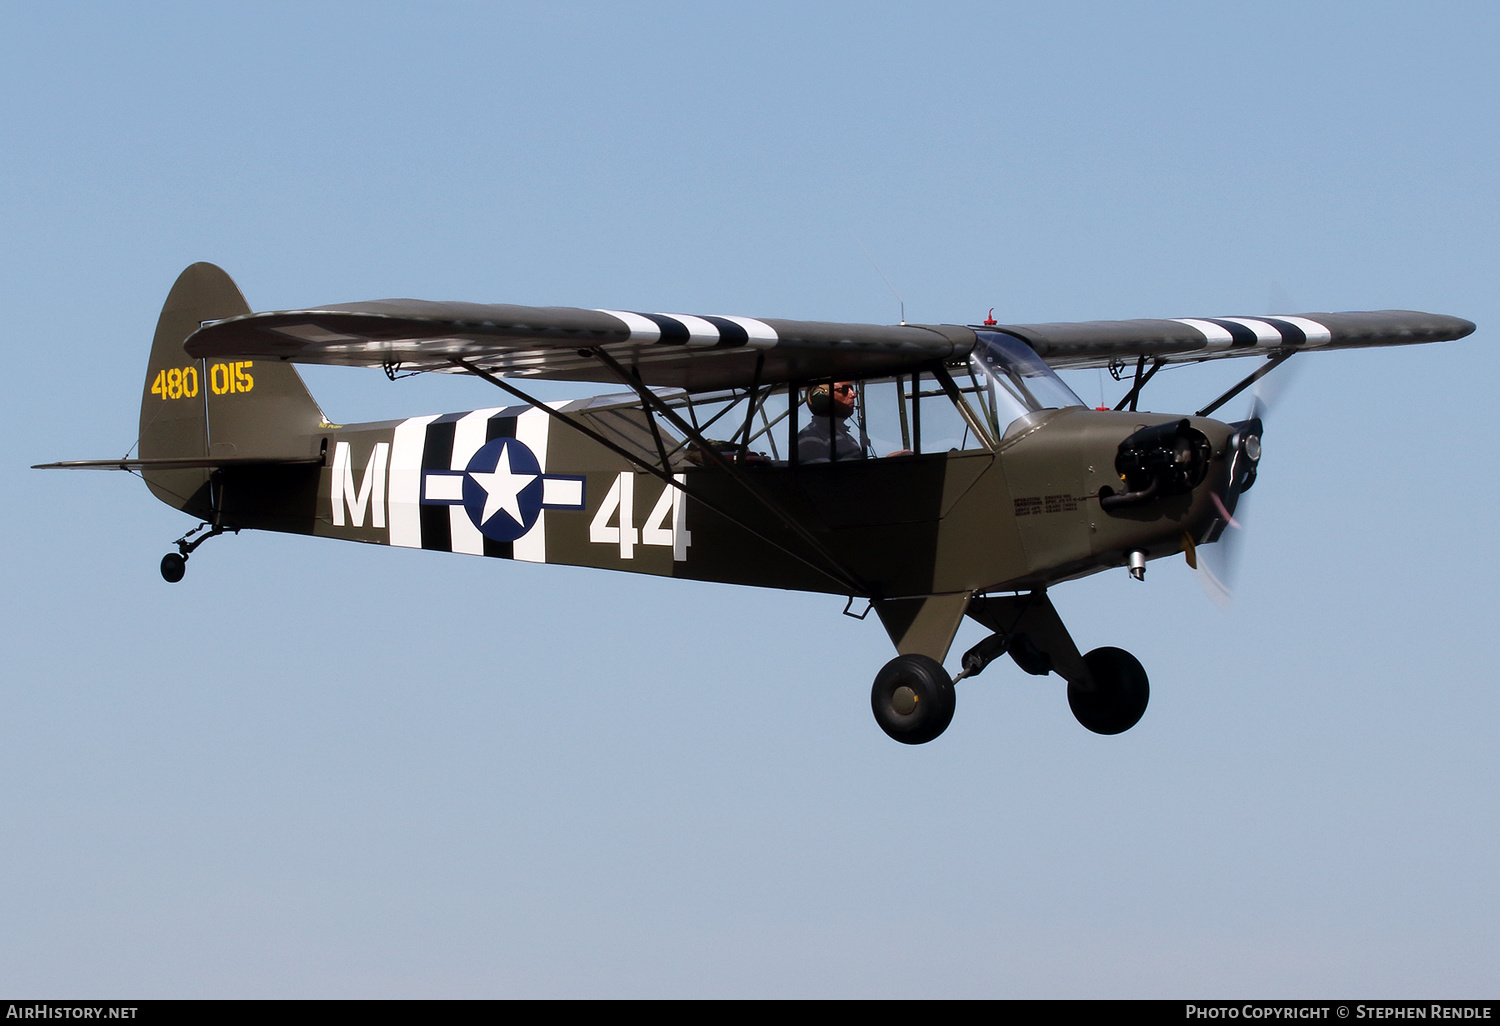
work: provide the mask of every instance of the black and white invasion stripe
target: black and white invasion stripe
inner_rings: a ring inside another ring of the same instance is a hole
[[[1286,346],[1319,347],[1332,341],[1332,333],[1327,327],[1306,317],[1290,316],[1275,316],[1258,318],[1236,317],[1208,318],[1176,318],[1176,322],[1193,328],[1204,336],[1206,350],[1217,351],[1258,347],[1265,348],[1278,348]]]
[[[630,342],[652,342],[664,345],[680,345],[695,348],[726,348],[735,347],[772,348],[779,342],[777,332],[766,322],[752,318],[733,316],[703,316],[657,313],[647,314],[614,310],[598,310],[624,322],[628,329]]]

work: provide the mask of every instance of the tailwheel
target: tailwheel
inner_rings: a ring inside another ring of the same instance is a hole
[[[168,553],[161,559],[160,570],[163,579],[169,583],[176,583],[181,581],[185,574],[185,567],[186,557],[178,553]]]
[[[170,552],[163,557],[160,564],[160,574],[167,583],[179,583],[185,575],[185,563],[194,550],[209,538],[218,536],[227,530],[236,534],[241,530],[237,527],[226,528],[220,524],[205,522],[187,533],[175,542],[178,551],[174,553]]]
[[[921,655],[901,655],[887,663],[876,677],[871,694],[871,703],[876,720],[889,737],[906,744],[923,744],[938,737],[951,722],[955,708],[955,693],[952,680],[941,665],[929,657]]]
[[[1135,725],[1145,712],[1149,699],[1149,685],[1147,675],[1140,663],[1129,653],[1118,648],[1101,647],[1084,655],[1084,661],[1094,680],[1092,689],[1070,680],[1067,693],[1070,706],[1077,720],[1086,728],[1096,733],[1110,735],[1121,733]]]

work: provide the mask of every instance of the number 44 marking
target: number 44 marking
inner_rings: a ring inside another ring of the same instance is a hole
[[[590,542],[618,544],[620,559],[633,559],[635,545],[671,547],[674,561],[686,561],[686,549],[691,543],[691,535],[686,526],[686,496],[680,487],[670,486],[665,487],[642,527],[637,531],[634,520],[634,486],[636,475],[629,471],[621,471],[610,488],[590,525]],[[678,473],[673,479],[680,485],[684,480],[684,476]]]

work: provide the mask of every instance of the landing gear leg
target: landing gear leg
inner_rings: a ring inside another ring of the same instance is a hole
[[[962,669],[954,679],[955,684],[961,679],[979,675],[992,660],[1005,652],[1010,640],[1005,634],[995,633],[986,638],[963,654],[961,662]]]
[[[941,665],[927,656],[911,654],[896,657],[882,668],[872,687],[871,704],[877,722],[890,737],[905,744],[923,744],[936,738],[949,726],[955,712],[955,694],[952,680]]]
[[[1021,669],[1040,676],[1054,671],[1068,681],[1068,701],[1075,716],[1085,728],[1100,734],[1118,734],[1134,726],[1143,715],[1149,700],[1149,686],[1146,673],[1134,656],[1118,648],[1104,647],[1082,656],[1044,591],[1039,590],[1028,595],[976,597],[970,604],[966,614],[997,633],[964,655],[965,677],[980,672],[985,662],[1007,649]]]
[[[1135,725],[1143,715],[1149,700],[1149,682],[1143,667],[1130,653],[1117,648],[1103,647],[1090,652],[1083,658],[1093,679],[1092,686],[1070,680],[1068,687],[1068,701],[1075,716],[1084,727],[1096,733],[1110,735],[1121,733]]]
[[[240,528],[225,528],[221,525],[204,522],[175,542],[178,551],[166,554],[161,560],[160,571],[163,579],[169,583],[176,583],[182,580],[185,574],[185,564],[191,553],[206,540],[228,531],[237,534]]]

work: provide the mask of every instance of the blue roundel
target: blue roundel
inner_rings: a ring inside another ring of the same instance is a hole
[[[470,519],[485,536],[497,541],[510,542],[522,537],[532,528],[541,512],[544,484],[539,461],[529,448],[515,439],[506,437],[492,440],[477,451],[467,465],[463,483],[463,505]]]

